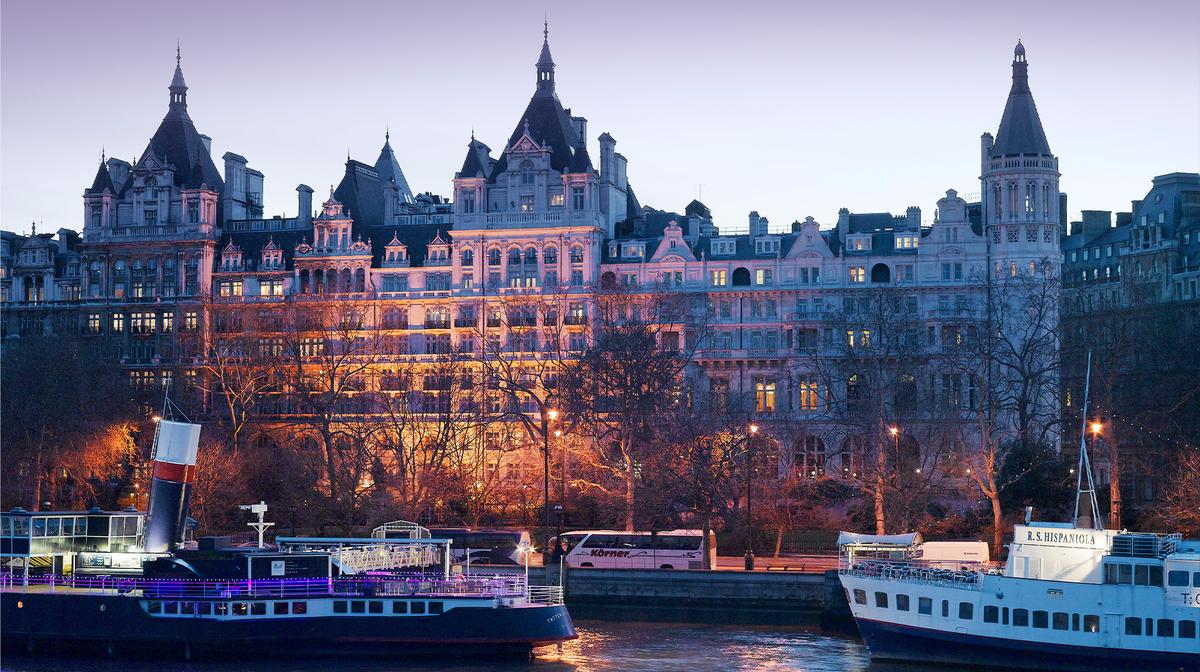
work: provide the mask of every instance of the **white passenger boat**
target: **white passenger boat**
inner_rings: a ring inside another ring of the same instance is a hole
[[[1066,670],[1200,670],[1200,540],[1183,540],[1180,535],[1102,529],[1085,445],[1080,448],[1075,519],[1073,523],[1033,522],[1028,508],[1024,524],[1015,525],[1006,564],[989,564],[979,542],[924,544],[917,534],[882,536],[843,534],[839,541],[841,552],[840,578],[856,623],[873,659],[1025,669]]]

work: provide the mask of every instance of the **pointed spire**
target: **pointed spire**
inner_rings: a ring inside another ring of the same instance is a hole
[[[544,40],[538,60],[536,64],[537,76],[537,93],[544,95],[554,95],[554,71],[555,65],[551,56],[550,49],[548,43],[548,18],[544,23]]]
[[[170,108],[186,111],[186,98],[187,86],[181,68],[181,50],[177,41],[176,66],[172,80],[169,87],[170,95]]]
[[[1029,85],[1026,49],[1019,40],[1014,50],[1014,58],[1012,64],[1012,84],[997,134],[990,153],[992,157],[1011,155],[1037,155],[1052,156]]]

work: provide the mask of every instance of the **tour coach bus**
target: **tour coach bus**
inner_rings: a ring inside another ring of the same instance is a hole
[[[703,569],[703,531],[681,529],[676,530],[645,532],[629,532],[602,530],[568,532],[560,535],[566,551],[564,562],[569,567],[689,569]],[[716,553],[715,533],[709,532],[710,567],[715,567]],[[552,539],[548,547],[552,549],[559,539]]]

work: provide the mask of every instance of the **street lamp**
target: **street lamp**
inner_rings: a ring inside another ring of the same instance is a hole
[[[895,447],[895,461],[896,469],[899,475],[901,470],[900,439],[900,428],[896,425],[891,425],[887,428],[889,435],[893,438]],[[917,469],[916,473],[920,473],[919,469]]]
[[[1121,502],[1119,490],[1119,486],[1113,484],[1110,488],[1110,523],[1116,529],[1120,529]],[[1092,435],[1091,448],[1093,456],[1097,454],[1097,440],[1104,428],[1103,423],[1099,420],[1093,420],[1089,426]],[[1110,455],[1110,463],[1117,461],[1117,455]],[[1112,466],[1110,465],[1110,475],[1112,472]]]
[[[758,434],[759,426],[753,423],[749,426],[749,436],[747,440],[746,477],[746,511],[747,521],[746,528],[747,532],[746,549],[744,556],[744,567],[747,572],[755,569],[755,560],[752,548],[753,540],[753,530],[751,500],[754,437]]]
[[[549,424],[557,420],[560,412],[556,409],[550,409],[544,409],[541,418],[541,431],[543,442],[544,480],[544,488],[542,506],[542,524],[544,530],[550,526],[548,518],[549,512],[549,434],[550,436]]]
[[[552,552],[552,557],[559,556],[562,548],[562,542],[561,537],[563,529],[563,520],[564,508],[561,503],[556,503],[553,508],[557,516],[557,531],[555,539],[555,546]]]

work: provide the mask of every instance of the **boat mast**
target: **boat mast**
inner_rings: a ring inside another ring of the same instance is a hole
[[[1091,355],[1089,350],[1087,364],[1087,371],[1085,379],[1085,394],[1082,409],[1079,460],[1077,471],[1077,483],[1073,521],[1073,526],[1079,529],[1079,501],[1085,493],[1089,496],[1091,511],[1091,529],[1103,530],[1103,526],[1100,515],[1086,442],[1090,385]],[[1086,473],[1086,490],[1083,480]]]

